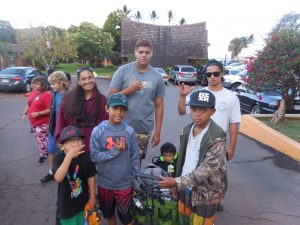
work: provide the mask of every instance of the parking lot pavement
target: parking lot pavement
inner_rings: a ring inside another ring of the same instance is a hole
[[[224,211],[217,214],[217,225],[299,225],[300,217],[300,163],[293,160],[257,142],[239,134],[235,158],[228,163],[228,191],[223,202]],[[36,141],[30,131],[29,122],[20,120],[21,114],[27,100],[20,94],[9,93],[11,94],[0,93],[0,221],[0,225],[55,225],[55,218],[57,185],[54,181],[43,185],[37,182],[48,172],[48,165],[37,166],[38,152]],[[179,149],[179,140],[178,136],[182,128],[191,121],[189,115],[179,116],[177,112],[178,92],[177,86],[166,86],[165,109],[161,138],[161,144],[168,141],[173,143]],[[159,146],[155,147],[149,146],[146,160],[142,162],[142,166],[149,163],[153,157],[159,154]],[[108,94],[109,81],[97,79],[97,84],[102,93]],[[107,225],[106,220],[101,225]]]

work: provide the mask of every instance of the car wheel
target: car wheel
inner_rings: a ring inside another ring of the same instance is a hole
[[[231,90],[234,91],[239,87],[240,83],[234,83],[233,85],[232,83]]]
[[[177,77],[175,76],[174,82],[176,86],[177,85],[178,85],[179,82]]]
[[[254,105],[252,108],[250,113],[253,114],[261,114],[261,110],[259,106],[258,105]]]
[[[25,90],[27,93],[31,91],[31,85],[28,83],[26,83],[25,88]]]

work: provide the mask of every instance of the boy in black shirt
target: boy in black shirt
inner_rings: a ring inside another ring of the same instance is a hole
[[[68,126],[61,131],[60,140],[61,142],[59,146],[62,151],[55,158],[53,168],[52,168],[56,182],[59,183],[57,201],[57,215],[62,225],[84,225],[84,207],[88,201],[93,210],[96,204],[95,189],[95,178],[96,170],[94,164],[90,161],[89,156],[85,153],[83,141],[84,136],[80,130],[73,126]]]
[[[161,168],[166,172],[167,172],[170,177],[175,177],[176,168],[176,164],[178,155],[176,151],[176,147],[171,143],[167,142],[160,147],[161,154],[158,158],[154,158],[153,163]]]

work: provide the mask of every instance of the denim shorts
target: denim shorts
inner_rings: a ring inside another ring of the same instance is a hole
[[[56,140],[49,132],[48,137],[48,154],[55,154],[59,153],[60,149],[57,144],[56,141]]]

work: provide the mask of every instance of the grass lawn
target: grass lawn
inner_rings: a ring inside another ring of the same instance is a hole
[[[300,142],[300,119],[295,119],[289,118],[287,119],[282,123],[275,125],[275,126],[270,123],[271,118],[256,117],[258,118],[255,118],[261,121],[267,125],[278,131],[287,136],[298,142]]]
[[[88,66],[85,64],[73,63],[71,64],[59,64],[55,66],[55,70],[59,70],[67,72],[71,74],[72,75],[76,75],[76,70],[81,67]],[[105,67],[99,68],[93,68],[95,72],[96,72],[98,76],[112,76],[113,74],[117,69],[117,67],[115,67],[109,66],[111,67],[103,68]]]

